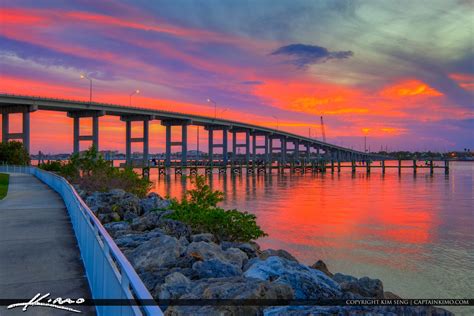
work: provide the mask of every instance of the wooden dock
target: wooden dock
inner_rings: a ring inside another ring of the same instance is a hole
[[[345,169],[350,169],[353,173],[362,170],[368,174],[374,169],[381,169],[383,175],[388,170],[396,169],[400,175],[403,169],[409,169],[413,170],[413,174],[417,174],[418,170],[423,169],[429,169],[429,174],[434,174],[435,169],[443,169],[445,174],[449,174],[449,160],[438,161],[430,160],[398,160],[396,164],[388,164],[384,161],[371,162],[371,161],[362,162],[350,161],[322,161],[302,162],[298,163],[294,162],[284,163],[277,162],[271,164],[267,163],[255,164],[242,162],[225,164],[221,161],[215,161],[211,163],[202,161],[189,162],[185,166],[178,161],[173,162],[168,166],[161,162],[145,166],[142,164],[133,164],[133,168],[141,169],[144,176],[149,176],[150,169],[157,169],[159,176],[172,174],[179,175],[187,174],[192,175],[198,174],[200,170],[204,170],[205,175],[214,173],[225,174],[229,172],[233,174],[251,174],[274,173],[272,172],[283,173],[287,172],[294,173],[313,173],[340,172]],[[120,167],[126,167],[126,163],[122,163]]]

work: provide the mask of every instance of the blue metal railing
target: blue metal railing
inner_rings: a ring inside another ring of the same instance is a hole
[[[0,165],[0,172],[28,173],[33,175],[45,183],[62,197],[68,211],[79,247],[93,299],[153,300],[153,298],[134,269],[97,218],[79,196],[73,187],[63,178],[53,173],[29,166],[12,166]],[[158,316],[163,314],[159,307],[155,305],[142,306],[125,305],[121,306],[96,306],[97,315],[145,315]]]

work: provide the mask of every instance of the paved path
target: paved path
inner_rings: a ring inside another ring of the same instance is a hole
[[[32,175],[20,174],[10,174],[10,182],[7,197],[0,201],[0,299],[31,299],[37,293],[51,293],[51,297],[73,298],[91,298],[90,292],[79,251],[67,211],[61,197],[46,185]],[[23,313],[19,307],[8,311],[5,306],[0,306],[0,315],[94,315],[94,308],[83,306],[77,307],[81,314],[62,311],[45,307],[33,306]]]

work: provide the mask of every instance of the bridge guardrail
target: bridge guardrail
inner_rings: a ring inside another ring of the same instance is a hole
[[[79,196],[71,184],[61,177],[53,173],[29,166],[16,166],[0,165],[0,172],[28,173],[34,175],[49,186],[61,196],[67,208],[71,220],[82,258],[93,299],[102,299],[145,300],[153,300],[153,298],[134,269],[97,218]],[[135,306],[131,305],[113,306],[104,305],[95,307],[98,315],[142,315],[159,316],[164,314],[158,306]]]

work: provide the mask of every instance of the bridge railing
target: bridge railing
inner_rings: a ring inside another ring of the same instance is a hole
[[[79,196],[71,184],[61,177],[53,173],[29,166],[14,166],[0,165],[0,172],[11,172],[32,174],[48,185],[62,197],[68,211],[79,247],[93,299],[114,299],[139,301],[144,300],[150,302],[153,298],[134,269],[97,218]],[[96,305],[97,315],[164,315],[157,305],[146,305],[142,306],[126,304],[118,306]]]

